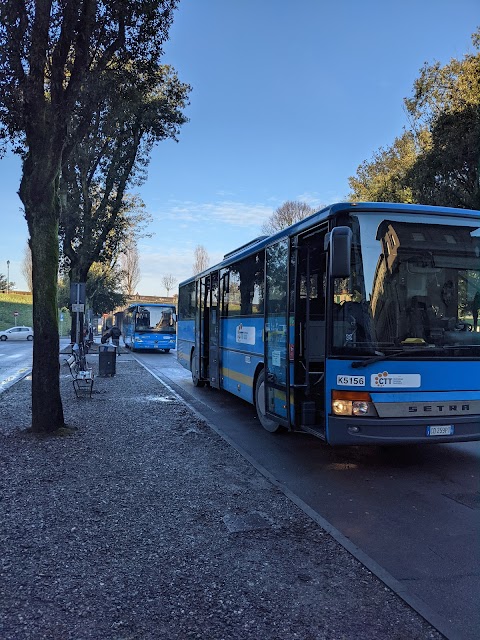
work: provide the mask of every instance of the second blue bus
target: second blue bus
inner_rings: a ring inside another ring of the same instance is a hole
[[[151,304],[138,303],[130,305],[124,312],[123,323],[123,334],[126,347],[133,351],[140,350],[160,350],[166,353],[176,348],[176,309],[174,305],[161,303]]]

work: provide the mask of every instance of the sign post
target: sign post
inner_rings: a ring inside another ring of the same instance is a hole
[[[17,318],[19,314],[16,310],[13,314],[14,315],[15,323],[15,328],[17,325]]]
[[[72,312],[75,319],[75,342],[79,345],[82,337],[81,334],[81,318],[83,321],[83,314],[85,309],[86,291],[86,283],[71,283],[70,288],[70,300]]]

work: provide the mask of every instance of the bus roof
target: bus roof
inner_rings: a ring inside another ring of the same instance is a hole
[[[353,212],[364,213],[382,213],[416,214],[464,218],[477,219],[480,223],[480,211],[476,210],[415,204],[379,202],[361,202],[357,203],[343,202],[330,205],[295,223],[269,236],[261,236],[225,254],[224,260],[189,278],[179,284],[181,286],[193,281],[199,276],[204,275],[235,262],[239,259],[284,237],[288,237],[312,227],[341,213]]]

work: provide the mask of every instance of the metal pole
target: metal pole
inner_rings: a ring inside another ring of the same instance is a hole
[[[80,342],[80,313],[81,312],[77,311],[76,320],[76,343],[79,344]],[[77,310],[80,303],[80,285],[78,282],[76,285],[76,296]]]
[[[9,284],[10,286],[9,277],[9,268],[10,262],[11,261],[7,260],[7,294],[9,294]]]

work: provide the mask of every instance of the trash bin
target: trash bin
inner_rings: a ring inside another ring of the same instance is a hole
[[[111,345],[100,345],[99,348],[99,376],[107,377],[108,376],[114,376],[116,373],[116,347]]]

